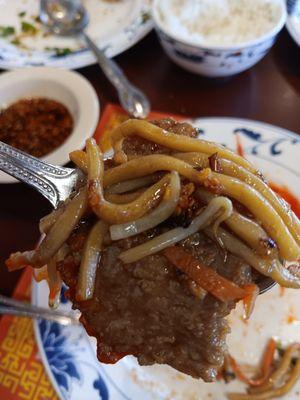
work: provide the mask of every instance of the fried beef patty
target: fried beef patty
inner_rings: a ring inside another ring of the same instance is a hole
[[[87,220],[79,225],[69,239],[70,253],[64,261],[58,265],[63,279],[70,289],[69,295],[74,307],[82,312],[82,321],[89,334],[97,338],[98,347],[97,351],[99,360],[106,363],[114,363],[124,356],[130,354],[135,355],[141,365],[167,364],[185,373],[208,382],[216,379],[217,371],[222,365],[226,345],[225,341],[229,328],[225,318],[235,306],[234,301],[222,302],[211,295],[195,288],[192,281],[168,262],[162,254],[148,256],[137,262],[125,265],[118,259],[118,255],[123,251],[142,243],[165,231],[168,226],[182,224],[178,215],[171,218],[159,227],[131,238],[107,244],[104,248],[98,268],[93,300],[75,302],[75,290],[83,245],[93,220]],[[240,285],[252,282],[251,268],[245,262],[230,254],[225,255],[221,248],[202,233],[197,233],[180,243],[186,250],[205,265],[214,269],[221,275]],[[126,151],[130,153],[130,140],[132,144],[131,153],[139,151],[143,154],[156,151],[162,152],[164,148],[158,147],[154,150],[153,145],[135,138],[126,139]],[[174,132],[195,136],[197,132],[187,125],[165,120],[157,124]]]

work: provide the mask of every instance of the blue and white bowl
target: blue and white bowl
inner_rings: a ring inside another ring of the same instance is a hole
[[[288,12],[286,27],[291,36],[298,45],[300,48],[300,0],[287,0],[287,14]]]
[[[181,38],[177,33],[165,27],[162,23],[159,14],[158,7],[162,0],[153,0],[152,14],[157,34],[162,45],[168,56],[177,64],[183,68],[191,72],[209,77],[223,77],[236,74],[246,70],[253,66],[265,56],[274,43],[278,34],[283,27],[286,21],[286,7],[284,1],[280,2],[281,12],[281,16],[277,23],[272,29],[264,35],[253,40],[237,45],[219,45],[221,46],[200,45],[196,43],[191,39],[189,40]]]

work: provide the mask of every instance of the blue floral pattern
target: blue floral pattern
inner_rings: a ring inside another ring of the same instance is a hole
[[[101,400],[110,400],[108,387],[101,375],[100,370],[94,363],[84,361],[77,359],[80,352],[78,345],[82,339],[82,332],[71,340],[72,332],[73,331],[55,322],[43,320],[37,322],[40,337],[43,349],[47,362],[49,368],[58,387],[63,399],[73,399],[73,389],[74,383],[81,385],[86,385],[83,373],[81,372],[82,367],[89,369],[91,374],[96,377],[90,381],[90,389],[96,394],[93,398]],[[61,292],[61,303],[62,307],[70,308],[70,304],[65,295],[68,286],[63,285]]]
[[[41,333],[41,337],[47,359],[51,370],[58,384],[64,393],[70,392],[71,380],[74,379],[80,380],[80,375],[76,365],[76,361],[72,355],[66,349],[66,345],[67,337],[62,332],[62,327],[57,323],[44,320],[39,320],[39,328]]]
[[[65,297],[65,293],[67,290],[68,289],[66,285],[63,284],[61,291],[61,293],[60,300],[62,304],[66,304],[68,303],[68,299]]]
[[[98,379],[95,380],[93,386],[99,393],[100,397],[101,400],[108,400],[109,398],[108,390],[106,385],[103,379],[102,379],[100,375],[99,374]]]
[[[166,52],[173,61],[190,71],[213,77],[218,77],[231,75],[242,71],[249,68],[261,59],[268,51],[273,44],[277,36],[275,35],[257,44],[245,47],[241,46],[240,48],[233,50],[225,49],[221,50],[207,49],[205,47],[195,46],[173,38],[156,26],[155,28],[158,34],[159,39]]]
[[[62,396],[65,399],[69,399],[73,398],[72,395],[73,384],[75,380],[78,384],[82,384],[84,379],[80,370],[81,363],[76,356],[78,349],[76,345],[76,351],[70,343],[68,332],[66,332],[64,327],[55,322],[41,320],[37,322],[44,352],[51,372],[58,386]],[[98,394],[97,399],[102,400],[110,400],[109,391],[107,385],[94,364],[85,362],[83,367],[91,369],[89,370],[97,376],[92,382],[92,390]]]
[[[287,0],[286,4],[287,8],[288,14],[291,15],[295,12],[297,3],[298,0]]]
[[[271,156],[277,156],[282,154],[284,144],[288,144],[293,145],[300,143],[300,139],[296,138],[284,137],[280,136],[275,138],[273,137],[270,139],[265,139],[261,133],[243,127],[237,128],[232,132],[235,134],[240,134],[245,136],[255,143],[251,144],[244,149],[246,153],[256,155],[258,155],[260,150],[261,146],[267,146],[269,150]]]

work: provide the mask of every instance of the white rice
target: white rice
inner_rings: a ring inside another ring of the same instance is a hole
[[[167,30],[183,40],[195,43],[201,45],[234,45],[243,43],[260,37],[266,34],[272,30],[280,20],[282,13],[282,0],[162,0],[158,6],[158,13],[161,23]]]

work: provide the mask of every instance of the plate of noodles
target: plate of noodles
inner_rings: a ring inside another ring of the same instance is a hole
[[[0,47],[1,51],[0,68],[5,69],[13,69],[23,67],[41,66],[62,67],[68,69],[77,69],[96,63],[95,57],[87,48],[83,40],[70,37],[60,37],[49,34],[41,24],[39,18],[39,0],[1,0],[0,29]],[[109,57],[113,57],[123,52],[141,40],[152,28],[152,22],[150,18],[150,0],[82,0],[89,14],[90,21],[86,31]]]
[[[85,151],[75,150],[69,157],[86,174],[87,179],[73,196],[39,223],[43,238],[37,249],[11,255],[6,264],[11,271],[31,264],[37,281],[33,286],[32,302],[40,306],[57,306],[61,300],[61,310],[78,309],[83,327],[62,326],[52,322],[40,321],[35,323],[35,331],[41,355],[50,378],[61,399],[99,399],[246,400],[270,399],[286,395],[285,399],[295,399],[299,394],[300,359],[299,354],[300,305],[298,300],[300,245],[299,201],[300,195],[300,175],[297,167],[300,143],[299,136],[280,128],[248,120],[225,118],[194,119],[191,124],[167,119],[155,121],[128,120],[117,126],[99,147],[93,139],[88,139]],[[257,296],[269,279],[278,283],[267,292]],[[112,149],[113,158],[102,156]]]

